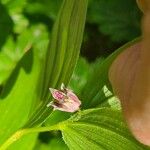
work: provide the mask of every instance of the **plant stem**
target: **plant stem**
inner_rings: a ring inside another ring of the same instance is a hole
[[[60,130],[60,124],[58,124],[48,127],[39,127],[35,128],[21,129],[17,131],[10,137],[0,146],[0,150],[5,150],[13,143],[19,139],[23,136],[29,133],[30,133],[45,132],[55,130]]]

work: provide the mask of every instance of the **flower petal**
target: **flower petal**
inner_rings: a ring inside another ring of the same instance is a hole
[[[52,95],[54,99],[59,100],[59,101],[64,99],[66,96],[64,93],[58,90],[51,88],[49,88]]]
[[[72,91],[67,89],[67,94],[68,98],[74,101],[74,103],[77,103],[80,107],[81,103],[81,102],[78,98]]]

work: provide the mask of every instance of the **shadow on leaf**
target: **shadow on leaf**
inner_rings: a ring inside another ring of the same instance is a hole
[[[31,50],[27,52],[17,65],[16,67],[10,76],[5,85],[2,89],[0,97],[2,99],[6,97],[10,92],[16,81],[19,74],[20,69],[23,68],[26,73],[29,74],[31,72],[33,64],[33,51]]]

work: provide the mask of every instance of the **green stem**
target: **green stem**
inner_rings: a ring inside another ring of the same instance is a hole
[[[17,131],[10,137],[0,146],[0,150],[5,150],[13,143],[19,139],[23,136],[29,133],[30,133],[45,132],[55,130],[60,130],[60,124],[56,124],[56,125],[48,127],[41,127],[33,128],[25,129],[21,129]]]

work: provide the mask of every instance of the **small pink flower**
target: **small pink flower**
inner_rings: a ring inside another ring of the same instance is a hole
[[[61,85],[61,90],[57,90],[52,88],[50,88],[50,91],[52,95],[55,100],[51,102],[47,105],[47,107],[51,106],[55,109],[53,110],[58,110],[68,112],[74,112],[78,110],[79,110],[79,108],[81,104],[80,100],[78,98],[73,92],[72,90],[65,88],[64,84]]]

